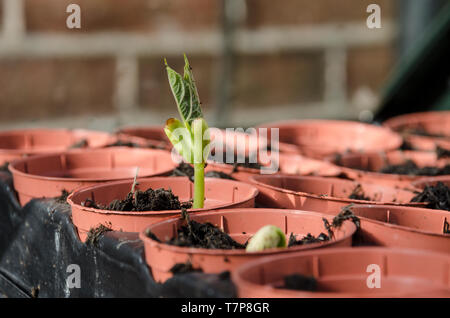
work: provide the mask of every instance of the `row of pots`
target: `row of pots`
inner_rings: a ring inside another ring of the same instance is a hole
[[[71,149],[85,149],[100,148],[115,145],[128,145],[137,147],[150,148],[169,150],[172,148],[163,130],[163,126],[152,126],[144,128],[138,129],[139,128],[119,130],[116,134],[110,134],[105,132],[79,129],[70,130],[68,129],[29,129],[15,130],[0,132],[0,165],[25,157],[43,154],[57,153]],[[266,148],[266,139],[255,135],[250,135],[243,132],[235,131],[222,130],[215,128],[210,128],[210,134],[211,142],[224,145],[228,145],[232,144],[237,149],[243,144],[245,145],[244,152],[246,156],[260,148]]]
[[[450,111],[446,112],[432,112],[408,114],[392,118],[383,123],[384,127],[348,121],[324,120],[296,120],[276,122],[257,127],[258,133],[262,127],[268,129],[267,134],[260,134],[256,141],[252,140],[251,147],[264,147],[267,143],[271,144],[272,133],[271,128],[278,128],[279,139],[280,143],[278,147],[281,152],[299,153],[308,157],[322,159],[332,155],[350,152],[374,152],[394,150],[399,148],[403,141],[402,137],[417,150],[434,150],[436,146],[450,149]],[[115,135],[94,131],[58,129],[29,129],[0,132],[0,165],[26,155],[38,154],[61,151],[71,147],[95,148],[104,146],[118,141],[134,142],[139,145],[150,146],[166,149],[171,149],[170,144],[161,126],[152,126],[148,127],[125,127],[119,130]],[[235,139],[240,143],[245,139],[255,139],[243,133],[227,131],[225,139]],[[211,139],[216,135],[213,130]]]
[[[28,202],[31,198],[52,197],[60,195],[62,190],[71,191],[76,188],[106,182],[133,178],[136,172],[136,167],[139,167],[138,177],[146,177],[162,175],[168,175],[176,166],[169,151],[140,148],[112,147],[103,149],[87,150],[78,149],[57,154],[35,156],[13,162],[9,168],[14,177],[15,187],[18,193],[21,204]],[[287,189],[298,192],[316,192],[315,187],[324,188],[315,194],[331,196],[324,187],[332,185],[335,189],[344,188],[349,191],[349,185],[355,187],[356,183],[361,184],[370,197],[377,197],[377,201],[385,203],[408,203],[412,196],[412,191],[417,191],[420,186],[420,180],[427,180],[427,177],[381,173],[375,172],[386,163],[396,164],[411,160],[421,166],[443,165],[450,163],[449,159],[437,159],[435,154],[426,152],[421,153],[404,151],[396,151],[388,153],[354,154],[345,155],[339,158],[340,167],[332,163],[317,160],[293,154],[280,154],[278,159],[279,171],[278,175],[298,175],[339,176],[341,181],[332,179],[324,181],[319,178],[310,178],[306,184],[300,185],[293,189],[288,177],[278,179],[272,175],[261,175],[255,179],[254,184],[264,183],[268,186],[282,182],[286,183]],[[236,180],[249,182],[252,177],[259,175],[260,170],[243,167],[234,167],[228,164],[212,162],[207,165],[206,171],[218,171],[226,173]],[[266,198],[264,190],[260,198],[272,207],[271,198]],[[357,180],[353,183],[343,178]],[[292,207],[292,204],[287,203],[286,207]],[[446,176],[436,178],[445,180]],[[305,190],[305,186],[314,188]]]
[[[206,181],[207,200],[204,212],[192,210],[192,219],[215,224],[240,242],[244,242],[263,225],[270,223],[277,225],[287,234],[294,231],[297,235],[311,233],[317,236],[323,228],[322,217],[331,217],[311,210],[334,215],[348,203],[372,203],[368,206],[355,206],[352,211],[361,217],[361,227],[356,238],[368,244],[375,244],[390,247],[414,247],[449,253],[448,235],[441,233],[448,212],[400,206],[409,203],[414,188],[404,190],[393,187],[393,183],[381,185],[340,179],[278,175],[274,176],[254,176],[260,171],[254,169],[242,168],[235,169],[225,164],[210,163],[208,169],[229,172],[236,179],[247,183],[226,180],[212,179]],[[179,211],[137,212],[117,212],[88,208],[81,204],[88,198],[107,205],[112,199],[125,197],[134,182],[126,180],[103,184],[106,180],[129,179],[134,175],[136,166],[140,167],[140,176],[166,175],[175,167],[168,152],[145,149],[112,148],[107,150],[73,151],[56,155],[35,157],[13,163],[10,168],[14,175],[15,186],[22,204],[34,197],[57,196],[64,189],[69,191],[84,185],[85,187],[70,194],[69,201],[72,205],[73,220],[83,241],[87,231],[98,224],[107,224],[115,230],[138,232],[145,244],[147,261],[155,278],[160,281],[167,279],[169,270],[174,264],[189,261],[194,267],[199,266],[205,271],[233,270],[234,279],[240,291],[240,296],[248,296],[239,282],[240,277],[246,280],[252,275],[240,275],[241,269],[255,262],[262,261],[261,256],[286,254],[286,265],[289,257],[295,258],[305,254],[302,250],[330,246],[350,246],[356,227],[349,221],[345,222],[333,241],[288,249],[267,251],[259,255],[236,251],[208,250],[176,247],[158,242],[147,237],[146,228],[161,238],[173,236],[182,222],[179,218],[162,219],[181,213]],[[353,167],[338,167],[331,162],[335,158],[329,157],[329,162],[319,161],[292,154],[280,154],[280,171],[284,173],[336,175],[355,171]],[[192,183],[186,178],[139,178],[141,188],[169,188],[184,201],[192,197]],[[362,187],[366,195],[377,198],[377,202],[350,200],[347,195],[358,185]],[[269,206],[296,209],[292,210],[262,209],[245,209],[254,206],[259,189],[260,195],[257,199]],[[32,189],[45,188],[42,180],[53,182],[49,193],[34,193]],[[424,273],[409,272],[419,283]],[[396,259],[382,249],[383,259]],[[350,249],[349,253],[356,258],[359,252]],[[34,181],[25,180],[15,181],[34,175]],[[429,289],[442,291],[442,284]],[[137,158],[136,162],[124,164],[130,158]],[[262,285],[273,284],[265,277]],[[21,184],[28,189],[20,193]],[[384,202],[399,206],[383,206]],[[422,255],[423,262],[428,262],[426,255]],[[353,292],[358,290],[346,283]],[[444,258],[443,264],[448,264],[448,257]],[[316,264],[318,256],[311,256]],[[305,169],[308,164],[317,167]],[[147,152],[146,156],[140,157],[141,152]],[[223,211],[225,207],[234,209]],[[420,286],[426,290],[428,286]]]
[[[137,212],[114,212],[83,207],[81,203],[87,199],[106,204],[115,198],[124,197],[131,187],[132,181],[121,181],[93,186],[76,191],[68,198],[72,206],[73,220],[83,241],[89,229],[99,224],[107,224],[114,230],[138,232],[145,244],[147,261],[156,280],[163,281],[172,275],[168,272],[175,264],[189,261],[195,267],[199,267],[206,272],[219,272],[223,270],[232,270],[249,261],[265,256],[295,252],[299,250],[330,246],[351,246],[351,238],[356,229],[352,223],[347,223],[337,234],[334,241],[326,243],[316,244],[283,250],[269,251],[259,254],[250,254],[240,251],[209,250],[174,247],[158,242],[147,237],[145,228],[160,237],[171,237],[182,223],[179,218],[163,219],[171,215],[176,216],[181,211]],[[231,236],[242,243],[262,226],[269,223],[277,225],[288,233],[304,234],[309,233],[316,235],[323,229],[322,218],[327,216],[319,213],[294,210],[240,209],[253,206],[257,190],[252,186],[242,183],[225,180],[214,180],[210,179],[206,182],[207,196],[212,202],[206,202],[205,210],[223,207],[217,201],[213,193],[224,195],[236,189],[233,198],[223,198],[223,202],[232,202],[237,209],[212,212],[194,213],[191,218],[202,223],[207,222],[216,224]],[[413,208],[369,205],[353,207],[354,213],[362,218],[360,231],[357,237],[365,243],[391,247],[412,247],[450,253],[448,241],[450,237],[441,233],[448,212]],[[192,183],[186,178],[166,178],[141,179],[139,186],[143,188],[171,187],[175,194],[183,200],[192,197]],[[297,177],[299,181],[322,181],[319,177]],[[329,186],[330,197],[323,197],[328,201],[335,201],[333,186]],[[236,196],[245,188],[236,188],[236,184],[247,187],[247,195],[243,197]],[[335,206],[335,210],[326,210],[331,214],[337,214],[339,206]],[[352,182],[347,180],[333,179],[324,179],[336,182]],[[252,180],[260,182],[262,177],[253,177]],[[227,185],[232,185],[235,189],[227,191]],[[286,182],[293,181],[296,177],[290,176]],[[295,194],[302,197],[301,191]],[[273,176],[278,180],[282,176]],[[214,191],[215,187],[221,191]],[[348,191],[353,188],[349,186]]]

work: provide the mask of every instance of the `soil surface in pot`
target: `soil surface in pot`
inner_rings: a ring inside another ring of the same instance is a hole
[[[180,202],[178,196],[175,196],[172,191],[161,188],[154,190],[150,188],[144,191],[139,190],[133,191],[133,190],[128,193],[125,199],[115,199],[107,205],[98,204],[90,199],[85,200],[82,204],[84,206],[98,209],[114,211],[131,211],[135,212],[142,211],[152,211],[175,210],[179,210],[182,208],[190,208],[193,204],[190,202]]]
[[[164,149],[166,148],[162,145],[158,146],[159,145],[146,144],[148,145],[141,145],[137,143],[130,141],[122,140],[120,139],[115,142],[104,147],[107,147],[105,148],[112,147],[121,147],[140,148],[159,149],[165,150]]]
[[[427,185],[422,192],[417,194],[410,202],[428,202],[427,207],[433,209],[445,210],[450,211],[450,188],[440,181],[435,185]]]
[[[227,164],[230,165],[234,166],[234,170],[235,170],[239,167],[247,168],[252,169],[259,169],[263,166],[257,162],[250,162],[250,158],[246,157],[242,158],[242,156],[240,156],[233,150],[226,150],[228,151],[223,151],[223,155],[222,158],[218,158],[210,157],[210,159],[217,163]],[[232,153],[230,152],[234,152],[233,160],[232,163],[227,163],[227,153]],[[213,150],[212,155],[215,154]]]
[[[358,184],[352,192],[348,198],[351,199],[358,200],[373,201],[375,201],[370,198],[371,197],[365,196],[362,186]]]
[[[417,164],[410,160],[407,160],[405,163],[397,165],[387,165],[380,170],[379,172],[383,173],[392,174],[409,175],[430,176],[446,175],[450,174],[450,163],[441,168],[437,167],[432,167],[428,166],[424,167],[418,167]]]
[[[177,232],[177,236],[170,239],[164,242],[165,244],[184,247],[189,247],[211,249],[245,249],[248,242],[241,244],[237,242],[219,228],[210,223],[200,223],[190,219],[187,212],[184,208],[182,211],[182,218],[186,220],[186,225],[181,226]],[[295,235],[291,232],[288,243],[288,247],[314,243],[319,243],[329,241],[334,235],[334,229],[339,228],[345,220],[352,220],[359,228],[359,219],[354,215],[349,206],[344,208],[333,220],[331,225],[327,219],[323,218],[324,228],[328,234],[321,233],[316,237],[309,233],[304,237],[298,240]],[[147,236],[152,239],[158,242],[162,242],[151,231],[147,231]]]
[[[88,147],[89,143],[88,145],[88,140],[86,139],[82,139],[80,140],[68,147],[68,149],[75,149],[84,148]]]
[[[403,134],[409,135],[408,134],[421,136],[428,137],[432,137],[443,138],[450,137],[442,134],[436,134],[428,132],[425,128],[419,127],[412,128],[410,127],[406,127],[398,131],[402,133]]]
[[[184,176],[188,177],[191,181],[194,181],[194,169],[191,164],[185,163],[184,162],[179,164],[177,168],[175,168],[170,176]],[[236,180],[230,175],[220,171],[207,171],[209,172],[205,172],[205,177],[216,178],[232,180]]]
[[[446,158],[450,158],[450,149],[446,149],[439,146],[436,146],[436,154],[438,159]]]
[[[277,286],[277,288],[293,290],[304,291],[317,291],[317,280],[312,276],[307,276],[300,274],[292,274],[284,277],[283,280],[284,284],[281,286]]]

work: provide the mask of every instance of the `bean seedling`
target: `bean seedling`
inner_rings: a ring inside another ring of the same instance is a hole
[[[206,160],[209,154],[209,137],[208,126],[203,116],[199,96],[192,71],[192,69],[185,54],[184,59],[185,63],[183,76],[170,68],[165,59],[165,64],[168,76],[170,87],[176,102],[181,119],[171,118],[167,120],[164,130],[171,143],[184,160],[194,166],[194,191],[193,208],[203,208],[204,204],[204,171]]]

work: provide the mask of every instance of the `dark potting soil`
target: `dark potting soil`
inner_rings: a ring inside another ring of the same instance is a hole
[[[450,149],[446,149],[438,146],[436,146],[436,154],[438,159],[446,158],[450,158]]]
[[[104,147],[121,147],[140,148],[159,149],[165,149],[165,146],[161,144],[162,145],[154,145],[150,144],[142,145],[132,142],[128,141],[124,141],[119,139],[115,142]]]
[[[399,131],[402,133],[407,135],[408,134],[417,135],[427,137],[447,138],[450,137],[445,135],[427,132],[425,128],[421,127],[415,127],[413,128],[409,127],[401,130]]]
[[[61,195],[54,198],[55,201],[59,203],[66,204],[67,204],[67,199],[70,194],[71,193],[64,189],[61,191]]]
[[[109,148],[110,147],[123,147],[138,148],[142,148],[142,146],[136,143],[121,140],[117,140],[116,142],[106,145],[105,147]]]
[[[319,234],[316,238],[310,233],[309,232],[306,236],[299,240],[296,239],[295,235],[291,232],[288,242],[288,247],[317,243],[325,242],[330,240],[329,236],[323,233]]]
[[[256,162],[251,162],[250,158],[249,157],[245,157],[243,158],[236,153],[234,153],[232,163],[227,163],[227,151],[224,151],[222,157],[223,158],[216,158],[210,157],[210,159],[216,161],[214,162],[232,165],[234,167],[234,171],[239,167],[247,168],[252,169],[259,169],[263,166],[262,165]],[[233,152],[233,150],[229,150],[229,153]]]
[[[332,228],[339,228],[342,224],[344,221],[349,220],[353,222],[359,230],[360,226],[360,219],[353,213],[352,208],[354,205],[352,202],[352,204],[345,206],[341,209],[340,213],[334,217],[332,222],[330,225],[326,219],[324,219],[324,223],[326,228],[331,235],[332,237]]]
[[[77,142],[73,144],[69,147],[69,149],[86,148],[88,145],[88,141],[86,139],[82,139]]]
[[[411,202],[428,202],[427,207],[433,209],[437,209],[450,211],[450,188],[443,183],[439,181],[436,185],[426,186],[422,192],[417,194],[416,196],[412,198]]]
[[[98,241],[98,240],[105,232],[112,231],[111,228],[106,226],[102,224],[101,223],[98,227],[90,229],[87,235],[86,244],[91,245],[96,245]]]
[[[411,143],[407,141],[404,138],[403,141],[400,147],[398,148],[401,150],[415,150],[415,149],[411,144]]]
[[[350,199],[359,200],[371,201],[373,200],[369,197],[365,196],[364,192],[361,185],[359,183],[352,191],[352,192],[348,198]]]
[[[192,206],[191,202],[180,202],[178,196],[175,196],[170,189],[166,190],[161,188],[154,190],[150,188],[144,191],[137,190],[134,192],[129,192],[126,198],[121,200],[117,199],[114,200],[107,205],[98,204],[87,198],[82,204],[82,206],[105,210],[120,211],[131,211],[135,212],[142,211],[151,211],[174,210],[179,210],[182,208],[189,208]]]
[[[166,242],[166,244],[178,246],[212,249],[244,249],[247,245],[238,243],[227,234],[220,229],[210,223],[203,224],[189,219],[187,225],[183,226],[178,230],[177,237],[173,238]]]
[[[194,169],[190,164],[186,163],[182,162],[184,163],[179,164],[177,168],[174,169],[171,175],[172,176],[184,176],[189,177],[190,181],[194,181]],[[220,171],[209,171],[205,173],[205,177],[216,178],[226,179],[231,180],[236,180],[230,176],[232,175],[230,175]]]
[[[199,223],[193,220],[190,220],[189,215],[185,209],[182,209],[182,219],[186,220],[186,225],[181,226],[177,233],[177,237],[172,238],[164,243],[177,246],[202,248],[211,249],[245,249],[247,242],[243,244],[238,243],[227,234],[217,227],[210,223]],[[343,208],[341,212],[335,216],[331,224],[323,217],[324,226],[329,234],[321,233],[316,237],[309,233],[298,241],[293,233],[289,235],[288,247],[315,243],[319,243],[327,241],[334,237],[334,230],[340,227],[345,220],[350,220],[354,222],[359,229],[359,218],[354,215],[350,208],[352,205]],[[147,236],[156,241],[161,242],[152,231],[147,231]]]
[[[334,236],[334,230],[340,228],[343,222],[347,220],[351,220],[356,226],[358,229],[360,226],[360,221],[358,217],[354,215],[351,208],[354,204],[350,204],[350,205],[343,207],[338,215],[334,217],[330,225],[329,221],[325,218],[322,219],[326,230],[328,234],[322,233],[315,237],[309,233],[306,236],[299,240],[296,240],[296,237],[291,232],[288,243],[288,247],[302,245],[306,244],[319,243],[331,240]]]
[[[305,291],[317,291],[317,280],[312,276],[307,276],[300,274],[290,274],[292,275],[288,275],[283,278],[284,282],[283,286],[280,286],[279,288],[292,290]]]
[[[418,167],[412,160],[407,160],[405,163],[397,165],[388,165],[382,168],[379,172],[384,173],[390,174],[413,175],[428,176],[432,176],[445,175],[450,174],[450,164],[448,164],[442,168],[426,166],[427,167]]]

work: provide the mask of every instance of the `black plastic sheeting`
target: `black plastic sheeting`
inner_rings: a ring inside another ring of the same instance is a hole
[[[0,297],[236,297],[235,287],[226,275],[219,275],[199,273],[178,274],[163,284],[158,284],[153,280],[143,256],[144,248],[136,233],[108,232],[101,236],[94,245],[81,243],[78,238],[71,220],[70,205],[58,203],[53,200],[33,200],[21,209],[17,201],[12,187],[11,176],[0,171]],[[71,279],[73,272],[68,265],[77,264],[80,270],[80,288],[70,288],[66,281]]]

